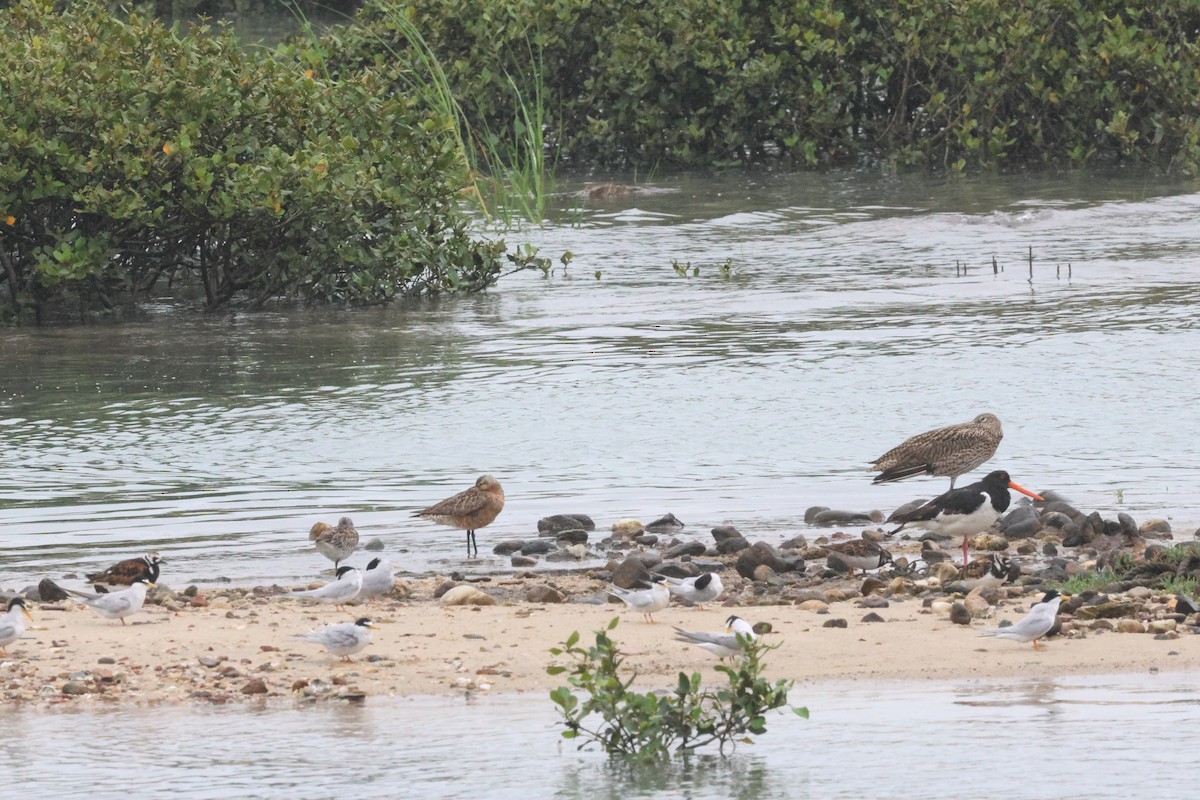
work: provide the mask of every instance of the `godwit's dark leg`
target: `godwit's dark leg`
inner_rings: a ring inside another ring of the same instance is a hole
[[[478,555],[478,548],[474,530],[467,530],[468,544],[468,556],[471,556],[472,545],[474,545],[474,554]]]

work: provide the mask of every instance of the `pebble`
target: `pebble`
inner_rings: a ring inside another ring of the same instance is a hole
[[[963,603],[959,602],[954,602],[950,609],[949,619],[953,624],[970,625],[973,616]]]
[[[267,694],[269,690],[264,681],[260,678],[254,678],[247,682],[241,689],[241,693],[249,695],[263,694]]]
[[[622,519],[614,523],[611,527],[611,531],[615,537],[624,538],[629,538],[641,534],[645,529],[642,523],[635,519]]]
[[[1149,632],[1157,634],[1172,632],[1177,629],[1177,624],[1175,620],[1167,619],[1149,621],[1148,628]]]
[[[1145,628],[1141,622],[1134,619],[1125,618],[1117,621],[1116,628],[1119,633],[1145,633]]]
[[[861,622],[868,623],[883,622],[885,621],[881,616],[874,612],[870,612],[862,618]]]
[[[890,607],[890,602],[884,597],[877,595],[873,595],[864,598],[857,603],[858,607],[863,608],[886,608]]]
[[[203,666],[209,668],[213,668],[221,664],[221,659],[216,657],[205,655],[198,656],[198,662]]]
[[[76,680],[70,680],[62,685],[61,693],[70,696],[78,696],[87,694],[91,691],[83,682]]]
[[[565,598],[562,593],[553,587],[543,584],[536,584],[526,589],[525,598],[528,602],[535,603],[545,603],[556,604],[563,603]]]
[[[537,524],[538,534],[556,534],[566,530],[579,529],[585,531],[594,531],[596,527],[594,522],[590,516],[583,514],[558,514],[540,519]]]
[[[873,521],[870,513],[827,509],[815,514],[810,524],[821,526],[827,526],[850,525]]]
[[[440,597],[440,601],[443,605],[456,606],[468,605],[481,606],[487,606],[496,605],[497,600],[474,586],[458,585],[446,592]]]
[[[515,554],[511,556],[510,562],[512,567],[530,567],[538,565],[538,560],[532,557],[518,554]]]
[[[1144,536],[1148,535],[1163,536],[1171,533],[1171,526],[1166,520],[1155,518],[1142,523],[1138,529],[1138,533]]]
[[[683,522],[678,519],[671,512],[652,522],[644,526],[645,530],[654,533],[661,533],[674,532],[680,530],[685,527]]]
[[[801,610],[818,613],[823,613],[828,611],[828,604],[820,600],[811,599],[796,603],[796,607]]]
[[[523,540],[515,539],[501,541],[494,546],[492,552],[497,555],[508,555],[520,551],[524,543]]]
[[[374,552],[379,552],[384,550],[384,543],[380,538],[374,537],[367,542],[363,547],[364,550]]]
[[[834,618],[824,622],[822,626],[824,628],[848,628],[848,622],[843,618]]]
[[[554,535],[555,541],[561,544],[586,544],[589,537],[588,531],[578,528],[558,532]]]
[[[707,545],[697,541],[689,541],[674,546],[668,549],[664,555],[665,559],[677,559],[686,556],[699,556],[704,555],[707,550]]]

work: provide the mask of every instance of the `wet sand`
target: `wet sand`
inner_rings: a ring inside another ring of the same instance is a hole
[[[556,659],[547,651],[578,630],[586,643],[616,615],[622,619],[614,633],[641,688],[668,687],[680,670],[702,672],[708,680],[721,679],[708,652],[674,640],[672,626],[701,631],[719,630],[729,613],[774,627],[765,640],[780,647],[767,655],[768,676],[804,682],[834,680],[902,680],[1061,676],[1065,674],[1139,673],[1200,668],[1200,640],[1182,625],[1178,639],[1092,630],[1048,640],[1037,653],[1027,644],[977,637],[979,629],[1022,617],[1034,595],[1003,601],[992,618],[958,626],[910,596],[892,596],[886,609],[861,608],[857,598],[830,604],[826,615],[791,605],[708,606],[705,610],[673,605],[649,624],[619,604],[585,602],[602,599],[602,583],[582,575],[557,579],[502,579],[476,587],[501,599],[498,605],[446,607],[433,597],[439,578],[408,580],[406,595],[340,611],[275,596],[221,596],[219,590],[165,606],[149,605],[123,626],[73,602],[30,604],[35,623],[0,659],[0,686],[5,702],[147,704],[180,702],[237,703],[267,698],[290,702],[337,697],[431,695],[466,692],[546,692],[564,681],[544,672]],[[378,624],[372,644],[346,664],[316,645],[289,638],[325,623],[349,621],[368,615]],[[537,604],[518,600],[527,584],[551,582],[568,596],[565,604]],[[827,628],[822,625],[835,617],[847,620],[847,628]],[[861,622],[873,609],[885,622]],[[258,693],[243,692],[259,679]]]

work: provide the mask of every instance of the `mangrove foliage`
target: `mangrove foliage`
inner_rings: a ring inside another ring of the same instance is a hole
[[[368,68],[332,80],[309,53],[248,51],[227,31],[201,26],[181,31],[137,14],[117,16],[90,0],[58,9],[40,0],[25,0],[0,11],[0,244],[0,318],[23,320],[128,307],[160,294],[193,292],[209,310],[235,304],[253,308],[274,301],[370,304],[427,292],[468,291],[490,286],[504,270],[543,265],[532,253],[509,254],[503,243],[474,239],[458,197],[467,177],[448,121]]]

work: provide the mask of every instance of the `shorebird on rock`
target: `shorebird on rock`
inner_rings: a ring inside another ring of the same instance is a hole
[[[969,422],[947,426],[915,435],[873,461],[872,469],[881,472],[873,480],[873,484],[897,481],[918,475],[947,476],[951,479],[950,489],[954,490],[955,478],[971,471],[992,458],[1003,436],[1000,420],[993,413],[982,413]]]
[[[868,570],[885,566],[893,561],[891,554],[877,543],[869,540],[860,539],[822,545],[820,546],[828,552],[827,560],[834,560],[842,562],[849,570],[850,576],[854,577],[856,569]]]

